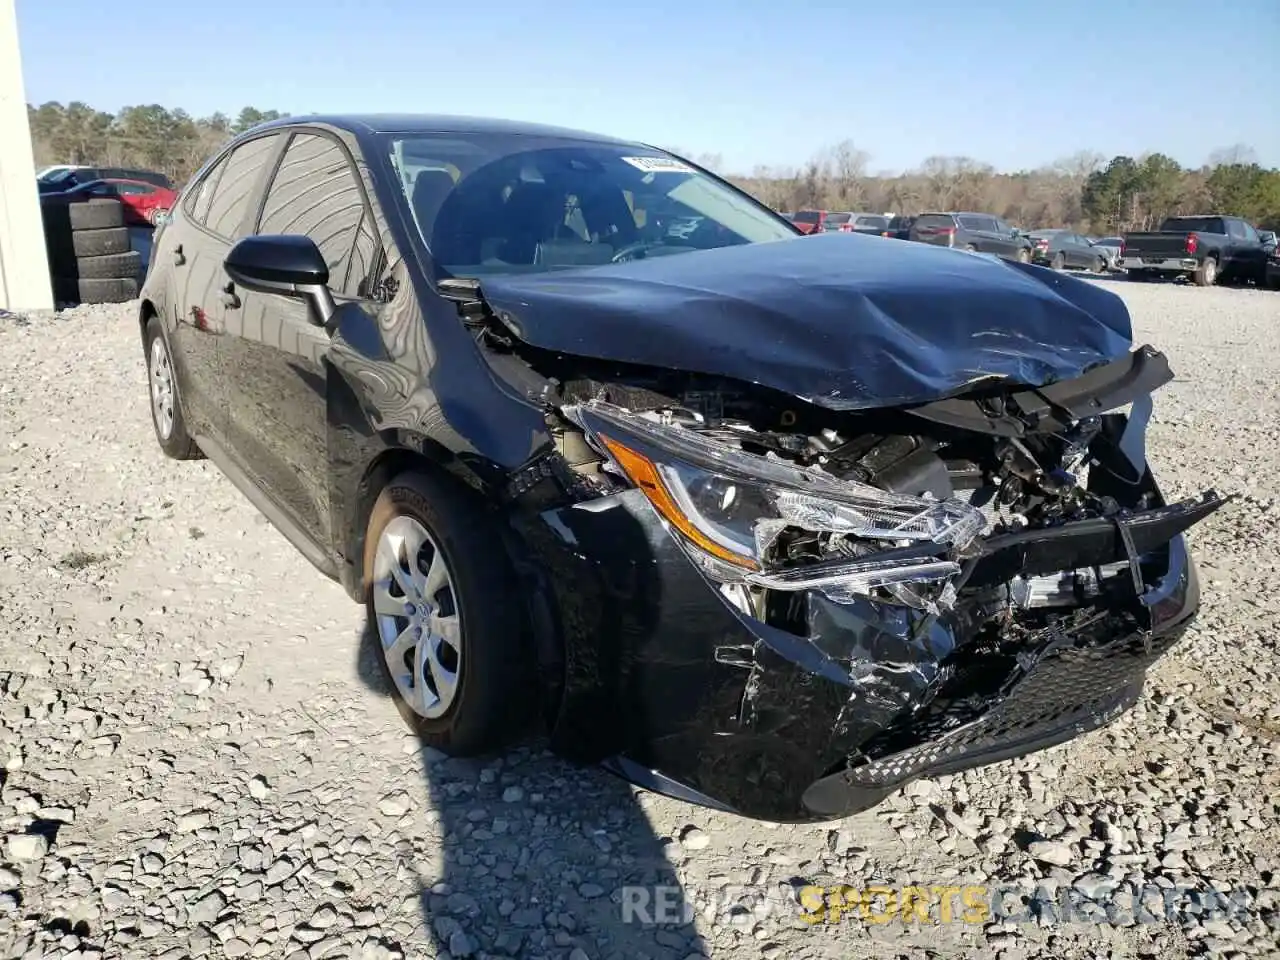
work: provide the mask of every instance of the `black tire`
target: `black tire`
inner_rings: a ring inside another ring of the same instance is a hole
[[[1201,286],[1211,286],[1217,281],[1218,273],[1217,269],[1218,265],[1216,259],[1207,256],[1193,275],[1193,279],[1196,285]]]
[[[446,477],[411,471],[397,476],[381,492],[369,514],[363,562],[367,617],[377,636],[372,583],[375,553],[382,530],[396,517],[410,516],[426,529],[441,551],[452,578],[454,603],[461,620],[462,642],[456,698],[441,716],[433,720],[417,714],[396,691],[394,698],[403,717],[426,743],[453,756],[472,756],[496,751],[527,732],[536,700],[536,670],[524,605],[518,602],[520,587],[508,559],[494,546],[501,542],[496,521],[471,493]],[[397,689],[380,647],[376,656],[390,689]]]
[[[63,248],[68,250],[73,258],[98,257],[131,252],[131,243],[128,227],[109,227],[98,229],[91,229],[71,232],[67,238],[70,242]]]
[[[1050,263],[1050,268],[1056,271],[1061,271],[1065,269],[1066,265],[1066,261],[1065,254],[1061,251],[1057,251],[1052,257]]]
[[[1129,269],[1126,274],[1128,280],[1135,282],[1147,282],[1150,278],[1150,272],[1143,269]]]
[[[68,274],[82,280],[95,279],[137,279],[143,270],[140,252],[132,251],[121,253],[98,256],[76,258],[74,267]]]
[[[86,279],[60,276],[53,279],[54,294],[60,301],[78,303],[108,303],[125,302],[137,298],[139,291],[139,281],[135,278],[100,278]]]
[[[1097,274],[1102,274],[1106,272],[1106,259],[1100,256],[1095,258],[1093,266],[1093,272]]]
[[[106,198],[96,198],[88,201],[68,204],[68,221],[72,231],[87,230],[94,230],[125,226],[122,202],[118,200]]]
[[[167,437],[163,431],[152,395],[153,362],[152,353],[156,340],[162,345],[165,357],[169,359],[169,370],[173,370],[172,361],[159,319],[153,316],[149,319],[145,329],[144,356],[148,377],[148,402],[152,415],[153,428],[159,445],[166,456],[176,460],[202,459],[203,455],[196,443],[187,432],[177,387],[176,376],[172,375],[172,422]]]
[[[1031,259],[1031,252],[1024,248],[1017,252],[1016,258],[1019,263],[1029,263]]]
[[[971,244],[965,244],[963,248],[966,252],[977,252],[975,246]]]

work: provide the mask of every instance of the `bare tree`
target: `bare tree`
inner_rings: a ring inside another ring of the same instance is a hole
[[[862,205],[865,197],[864,185],[870,156],[867,152],[856,148],[851,140],[843,140],[830,149],[830,160],[838,206],[845,208],[857,208]]]

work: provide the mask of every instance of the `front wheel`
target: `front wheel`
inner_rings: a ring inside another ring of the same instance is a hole
[[[195,441],[187,432],[177,387],[177,377],[160,321],[156,316],[148,320],[145,339],[150,403],[154,430],[158,442],[166,456],[179,460],[199,459],[202,455]]]
[[[363,564],[368,616],[378,638],[382,665],[394,688],[399,712],[428,744],[458,757],[492,752],[525,731],[536,688],[532,652],[516,580],[502,547],[495,521],[466,490],[455,487],[449,479],[413,471],[396,477],[380,494],[369,516]]]

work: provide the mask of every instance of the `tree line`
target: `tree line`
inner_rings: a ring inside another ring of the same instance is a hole
[[[822,149],[801,167],[756,167],[748,176],[726,171],[720,155],[673,151],[717,172],[777,210],[820,209],[914,214],[928,210],[971,210],[992,213],[1027,229],[1066,226],[1099,234],[1154,227],[1167,215],[1210,212],[1244,217],[1264,229],[1280,229],[1280,169],[1261,166],[1250,148],[1240,145],[1214,151],[1200,167],[1184,167],[1163,153],[1107,158],[1085,150],[1039,169],[1000,173],[990,165],[966,156],[929,156],[917,168],[903,172],[871,171],[871,154],[847,140]],[[146,166],[183,183],[220,144],[249,127],[288,114],[246,106],[233,118],[219,112],[203,119],[155,104],[126,107],[113,114],[76,101],[65,105],[55,102],[27,107],[37,165],[59,163]]]

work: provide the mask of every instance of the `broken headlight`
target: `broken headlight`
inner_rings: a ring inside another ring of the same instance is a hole
[[[872,587],[947,579],[960,569],[952,559],[931,557],[877,564],[874,554],[845,562],[792,566],[772,562],[769,548],[784,529],[791,528],[861,540],[885,549],[931,541],[959,553],[983,531],[986,520],[980,511],[963,503],[896,494],[856,481],[844,481],[772,456],[751,455],[686,427],[643,416],[600,400],[565,409],[565,414],[581,426],[594,446],[643,494],[701,567],[718,582],[751,584],[777,590],[819,589],[863,594]]]

